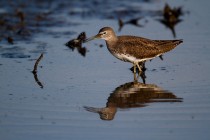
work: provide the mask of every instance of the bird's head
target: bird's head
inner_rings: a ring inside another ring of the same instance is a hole
[[[111,38],[115,37],[115,33],[113,29],[110,27],[102,27],[104,28],[100,29],[98,34],[89,38],[84,41],[85,42],[92,41],[90,40],[97,39],[103,39],[107,41],[113,39]]]

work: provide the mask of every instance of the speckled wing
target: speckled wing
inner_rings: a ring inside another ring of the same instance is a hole
[[[124,54],[128,54],[133,56],[139,59],[152,58],[162,54],[171,50],[176,47],[176,46],[182,42],[182,40],[152,40],[140,37],[128,36],[119,36],[120,41],[118,44],[119,49],[121,49]]]
[[[161,49],[155,45],[153,41],[151,40],[139,37],[127,36],[119,36],[120,42],[117,43],[118,48],[123,54],[127,54],[136,57],[138,59],[152,58],[162,53]]]

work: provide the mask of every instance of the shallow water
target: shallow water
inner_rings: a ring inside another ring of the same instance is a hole
[[[96,34],[102,26],[112,26],[118,35],[127,34],[141,36],[153,39],[175,39],[171,31],[157,20],[159,18],[166,1],[131,1],[123,0],[122,3],[102,2],[93,1],[83,2],[78,1],[68,2],[64,1],[42,2],[35,1],[35,5],[29,6],[29,10],[37,11],[50,14],[44,20],[39,22],[39,26],[35,26],[33,21],[27,27],[31,34],[24,36],[13,35],[10,31],[3,34],[13,36],[14,44],[8,43],[6,39],[1,38],[0,47],[0,133],[1,139],[7,140],[16,139],[44,140],[71,139],[162,139],[190,139],[195,140],[200,139],[205,140],[209,139],[210,119],[210,80],[209,71],[210,33],[209,26],[210,22],[208,2],[188,1],[168,1],[170,6],[182,6],[185,14],[181,17],[182,21],[175,26],[176,38],[185,40],[177,48],[163,56],[163,61],[158,58],[146,63],[146,85],[142,84],[141,78],[137,83],[133,83],[133,74],[129,69],[132,64],[122,62],[113,57],[108,51],[103,40],[96,40],[82,45],[87,49],[85,57],[79,54],[75,48],[74,52],[63,44],[71,39],[76,38],[78,34],[84,31],[88,37]],[[144,18],[138,21],[143,27],[127,24],[118,32],[118,17],[125,21],[139,16]],[[32,71],[36,60],[42,52],[44,54],[38,66],[37,75],[33,75]],[[0,12],[3,13],[8,10],[3,1],[0,6]],[[93,8],[97,2],[98,8],[96,13]],[[27,22],[31,17],[26,15]]]

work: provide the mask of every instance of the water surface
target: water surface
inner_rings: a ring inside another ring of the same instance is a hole
[[[134,82],[132,73],[129,69],[132,64],[119,61],[108,52],[104,40],[95,40],[83,45],[87,50],[84,58],[76,49],[73,51],[64,45],[68,41],[78,36],[81,32],[85,31],[88,37],[96,34],[102,26],[112,26],[118,35],[128,34],[155,39],[175,39],[170,29],[157,20],[162,18],[161,11],[165,5],[165,1],[130,1],[124,0],[119,3],[114,3],[110,1],[68,1],[34,1],[25,7],[23,2],[17,3],[13,2],[9,5],[5,2],[0,2],[0,14],[4,17],[7,24],[16,25],[21,23],[21,17],[14,17],[15,9],[23,12],[25,25],[15,26],[15,32],[6,28],[1,31],[0,56],[0,138],[6,140],[20,139],[24,140],[28,139],[32,140],[83,139],[156,139],[160,140],[167,139],[188,139],[195,140],[199,139],[206,140],[210,137],[209,131],[210,127],[210,80],[209,71],[210,33],[209,26],[210,22],[208,1],[201,2],[195,1],[167,1],[171,7],[183,7],[184,14],[180,17],[182,21],[175,26],[176,38],[185,40],[177,48],[163,56],[163,61],[158,58],[146,63],[146,85],[142,84],[142,80]],[[143,27],[127,24],[119,31],[118,19],[125,21],[139,17],[143,18],[138,21]],[[43,52],[43,57],[39,63],[36,76],[32,72],[36,60]],[[8,36],[13,38],[13,44],[7,41]],[[106,109],[112,115],[110,119],[106,113]]]

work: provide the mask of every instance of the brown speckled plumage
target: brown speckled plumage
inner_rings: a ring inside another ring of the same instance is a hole
[[[160,55],[173,49],[183,41],[181,40],[152,40],[140,37],[134,36],[115,36],[115,35],[114,31],[109,27],[105,27],[100,30],[99,33],[108,30],[112,32],[112,36],[114,34],[115,39],[106,40],[106,43],[109,50],[112,54],[115,53],[129,55],[134,57],[140,61],[142,59],[147,59],[153,58]]]

